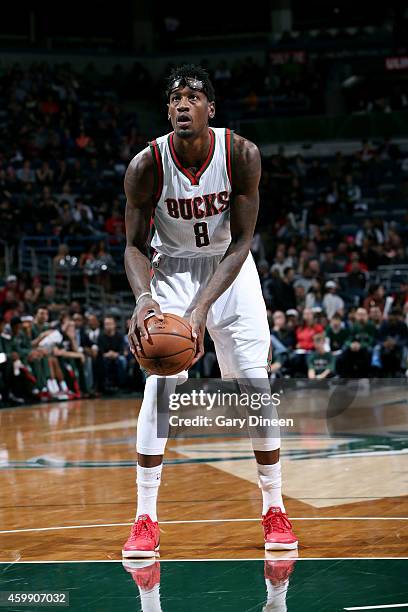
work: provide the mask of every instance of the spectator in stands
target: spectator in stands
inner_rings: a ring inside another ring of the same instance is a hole
[[[83,130],[82,128],[78,136],[75,140],[76,145],[79,153],[93,155],[96,151],[95,146],[92,137]]]
[[[53,267],[55,272],[62,270],[68,269],[67,263],[70,261],[69,248],[67,244],[60,244],[58,248],[58,252],[53,259]]]
[[[361,260],[360,254],[357,250],[353,250],[350,254],[349,260],[347,264],[346,264],[344,268],[344,272],[349,273],[351,272],[354,263],[358,264],[358,270],[364,272],[368,272],[368,267],[365,262]],[[353,270],[357,270],[357,266],[354,266]]]
[[[110,285],[111,281],[109,273],[115,270],[115,262],[111,254],[106,250],[106,244],[102,239],[97,246],[96,260],[98,269],[97,282],[101,285],[108,291],[110,290]]]
[[[342,316],[338,314],[334,314],[330,321],[330,324],[326,327],[325,332],[327,338],[328,338],[331,351],[336,355],[336,356],[340,354],[342,350],[349,338],[350,333],[348,328],[344,325]]]
[[[315,322],[315,315],[311,309],[305,308],[303,311],[303,317],[302,324],[296,328],[295,332],[296,336],[296,350],[290,362],[290,367],[293,374],[298,374],[307,375],[307,365],[305,356],[314,349],[313,339],[315,335],[324,331],[323,326]]]
[[[6,282],[4,288],[0,292],[0,306],[2,306],[5,301],[16,300],[20,298],[18,287],[18,280],[16,275],[12,274],[6,278]]]
[[[372,306],[378,306],[382,312],[384,311],[385,301],[385,290],[383,285],[379,284],[372,284],[369,288],[367,297],[364,301],[363,306],[367,311]]]
[[[124,355],[124,344],[123,335],[118,332],[116,322],[114,317],[108,316],[104,318],[104,327],[98,339],[99,378],[99,386],[102,391],[107,392],[117,391],[125,383],[126,373],[126,359]]]
[[[79,398],[84,395],[88,395],[88,390],[84,372],[85,356],[83,351],[81,351],[77,341],[75,326],[74,321],[68,317],[63,318],[60,328],[62,339],[54,349],[52,354],[57,358],[66,383],[69,389],[75,398]]]
[[[90,338],[93,347],[98,347],[98,342],[101,330],[100,329],[100,324],[99,320],[95,314],[89,313],[86,315],[87,323],[85,328],[89,338]]]
[[[10,354],[13,365],[13,377],[15,380],[15,388],[19,389],[18,395],[29,401],[34,399],[33,390],[36,386],[37,382],[29,364],[29,356],[32,350],[31,343],[22,330],[22,321],[20,317],[14,316],[10,321],[9,327],[10,331]]]
[[[25,400],[21,395],[21,389],[19,389],[18,380],[14,373],[12,356],[11,337],[4,332],[5,322],[2,316],[0,314],[0,405],[10,405],[15,406],[23,404]]]
[[[34,313],[35,307],[35,296],[33,290],[29,288],[24,291],[23,301],[24,299],[24,312],[28,314],[28,315],[32,315]]]
[[[354,259],[350,265],[350,270],[348,273],[346,281],[346,286],[348,294],[355,296],[360,300],[365,296],[365,292],[367,281],[367,274],[362,271],[361,268],[360,263],[358,259]]]
[[[379,228],[374,226],[374,222],[370,219],[366,219],[363,225],[363,229],[359,230],[358,231],[355,238],[355,243],[357,247],[362,247],[364,240],[369,240],[373,244],[384,244],[384,238],[383,234]]]
[[[341,272],[341,268],[335,260],[335,253],[332,246],[328,246],[324,249],[324,253],[322,257],[321,268],[321,274],[324,276]]]
[[[78,223],[84,222],[88,223],[92,223],[94,217],[93,216],[92,209],[88,205],[84,203],[83,199],[79,197],[76,197],[74,207],[72,213],[73,220]]]
[[[361,149],[357,152],[356,156],[360,161],[363,166],[372,160],[376,152],[375,148],[372,145],[367,139],[362,139],[362,145]],[[364,172],[364,166],[363,169]]]
[[[18,180],[22,183],[36,183],[36,176],[34,171],[31,167],[31,163],[28,159],[23,162],[22,168],[16,171],[16,176]]]
[[[107,220],[105,224],[105,229],[107,233],[113,236],[117,236],[119,235],[123,236],[125,232],[125,224],[124,220],[123,215],[120,210],[114,209],[111,215]]]
[[[304,284],[299,280],[296,280],[293,285],[295,294],[296,304],[296,309],[300,312],[304,311],[305,305],[306,293]]]
[[[368,319],[368,314],[366,308],[358,308],[355,314],[355,321],[350,330],[350,335],[346,343],[346,347],[342,355],[338,358],[337,365],[338,370],[341,376],[349,378],[366,378],[369,376],[371,363],[371,354],[374,346],[376,331],[374,326]]]
[[[408,328],[403,319],[403,314],[401,310],[397,308],[393,308],[389,314],[387,320],[383,321],[378,331],[377,337],[377,341],[380,345],[380,357],[382,373],[388,376],[398,376],[407,370],[408,365],[407,361],[408,347]]]
[[[363,209],[362,196],[361,188],[354,181],[352,174],[347,174],[344,178],[344,182],[341,184],[340,189],[342,196],[342,201],[344,204],[346,212],[351,213],[357,210]]]
[[[317,333],[313,339],[314,349],[307,357],[307,374],[309,379],[323,379],[334,376],[335,372],[335,359],[331,351],[326,349],[324,334]]]
[[[54,178],[54,172],[47,160],[42,163],[41,167],[36,170],[36,178],[38,183],[42,185],[47,185],[49,186],[53,184]]]
[[[370,306],[368,313],[369,317],[369,321],[373,324],[376,330],[378,331],[380,327],[383,320],[383,315],[380,308],[377,306]]]
[[[50,385],[50,381],[54,379],[53,370],[54,363],[50,363],[51,358],[48,349],[41,344],[41,341],[48,336],[49,336],[52,330],[48,330],[43,333],[38,333],[38,328],[34,323],[33,317],[29,316],[24,316],[21,318],[23,331],[26,337],[31,350],[28,356],[28,360],[32,372],[36,379],[35,390],[32,391],[37,394],[40,399],[47,399],[50,393],[52,394],[54,390]]]
[[[292,261],[286,257],[286,250],[285,245],[279,245],[276,251],[274,262],[271,267],[271,273],[277,272],[282,279],[284,272],[285,268],[292,265]]]
[[[339,204],[340,200],[340,192],[337,180],[333,180],[330,184],[329,188],[327,192],[325,201],[329,208],[330,209],[335,210]]]
[[[75,328],[75,336],[78,350],[83,353],[85,357],[84,368],[84,373],[86,384],[86,390],[90,391],[94,389],[94,372],[93,363],[97,356],[98,352],[97,346],[95,344],[90,338],[85,327],[85,319],[81,312],[75,312],[72,316]]]
[[[276,354],[283,353],[288,354],[293,351],[296,345],[296,336],[294,330],[287,327],[285,313],[281,311],[275,311],[272,316],[273,324],[271,332],[271,339],[273,352],[278,353]]]
[[[337,293],[337,283],[332,280],[326,282],[325,287],[326,291],[323,300],[323,307],[327,316],[329,320],[337,313],[343,316],[344,314],[344,301]]]
[[[305,307],[310,309],[317,308],[324,308],[323,301],[323,297],[322,282],[318,279],[313,279],[312,284],[309,289],[306,295],[305,303]]]
[[[320,267],[320,263],[317,257],[314,256],[305,262],[304,269],[302,276],[296,281],[296,285],[302,284],[304,288],[306,293],[307,293],[313,283],[314,279],[319,279],[321,274]],[[316,245],[312,242],[308,244],[309,248],[315,248]]]
[[[286,312],[286,310],[296,308],[297,301],[294,286],[294,280],[295,272],[293,268],[289,266],[284,268],[283,273],[283,278],[274,277],[272,285],[272,302],[274,308]]]
[[[40,304],[36,308],[32,325],[32,329],[33,339],[37,338],[45,332],[49,330],[49,312],[48,308],[46,304]]]
[[[406,304],[408,304],[408,279],[403,278],[400,282],[399,287],[399,291],[395,293],[393,297],[394,299],[393,303],[393,307],[403,310]]]
[[[295,332],[298,326],[299,322],[299,318],[300,314],[297,310],[293,308],[294,309],[289,309],[285,312],[287,328],[294,331]]]
[[[71,316],[71,317],[76,313],[82,314],[82,308],[81,303],[77,300],[73,300],[70,302],[69,309],[69,313]]]

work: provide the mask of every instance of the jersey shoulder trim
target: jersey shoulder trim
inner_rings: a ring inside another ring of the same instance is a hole
[[[188,169],[183,167],[177,156],[175,149],[173,140],[174,136],[174,132],[168,135],[168,144],[171,156],[174,163],[177,169],[184,175],[189,179],[192,185],[198,185],[200,178],[206,170],[210,164],[214,155],[216,138],[213,130],[209,127],[210,139],[210,144],[209,151],[207,157],[202,166],[196,174],[192,174]]]
[[[234,138],[234,131],[227,128],[225,130],[225,142],[226,158],[227,172],[230,183],[232,188],[233,180],[233,172]]]
[[[161,197],[161,195],[163,188],[163,164],[162,159],[161,152],[156,140],[152,140],[149,144],[153,159],[154,183],[154,201],[156,205]]]

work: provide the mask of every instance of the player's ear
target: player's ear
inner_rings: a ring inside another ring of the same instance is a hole
[[[209,102],[208,109],[208,115],[211,120],[215,115],[215,102]]]
[[[170,120],[170,113],[169,108],[170,110],[170,104],[167,104],[168,114],[168,120]]]

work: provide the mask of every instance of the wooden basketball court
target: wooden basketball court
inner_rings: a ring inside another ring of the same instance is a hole
[[[161,575],[161,604],[163,610],[285,610],[267,603],[266,583],[269,571],[285,570],[290,582],[285,597],[288,610],[317,610],[370,609],[405,604],[408,610],[407,562],[408,556],[407,399],[404,395],[385,400],[377,431],[372,426],[369,435],[304,436],[297,434],[283,440],[282,453],[285,504],[300,543],[298,552],[265,554],[260,523],[261,494],[256,483],[256,471],[249,441],[244,438],[186,438],[169,441],[159,500],[161,532],[160,564],[154,566]],[[141,398],[129,397],[34,406],[0,411],[0,591],[52,589],[69,591],[72,610],[139,610],[141,605],[132,567],[122,566],[121,549],[135,513],[135,431]]]

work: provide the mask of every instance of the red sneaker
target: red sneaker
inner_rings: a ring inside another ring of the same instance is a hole
[[[122,550],[123,557],[128,558],[144,558],[155,557],[155,553],[159,550],[160,535],[158,522],[153,522],[149,515],[141,515],[134,523],[131,529],[131,533]]]
[[[265,560],[264,565],[264,572],[265,578],[270,580],[274,587],[280,586],[284,584],[288,581],[294,569],[296,561],[294,560]]]
[[[132,577],[137,586],[146,591],[151,591],[158,584],[160,584],[160,564],[158,561],[151,560],[147,561],[123,561],[122,564],[125,569]]]
[[[297,548],[298,544],[297,539],[292,530],[292,525],[288,519],[287,514],[283,513],[279,507],[270,507],[266,515],[262,516],[262,523],[264,531],[265,550],[291,550]]]

